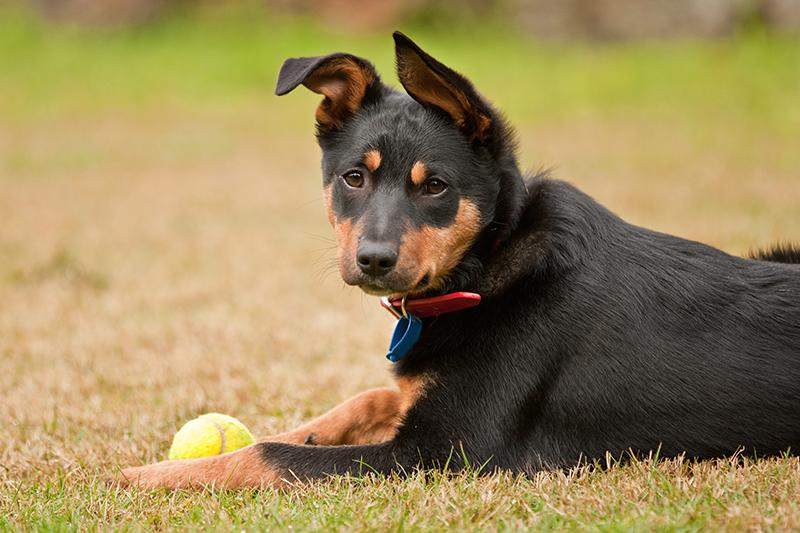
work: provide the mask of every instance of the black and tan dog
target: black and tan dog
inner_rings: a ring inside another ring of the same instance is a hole
[[[287,480],[319,478],[329,474],[402,471],[443,466],[458,469],[465,461],[523,473],[574,465],[583,460],[660,450],[661,456],[720,457],[742,450],[764,456],[800,449],[800,264],[800,249],[788,246],[760,254],[753,259],[736,258],[711,247],[630,225],[564,182],[520,173],[510,128],[467,79],[430,57],[404,35],[395,33],[397,71],[407,95],[384,86],[370,62],[347,54],[286,60],[275,91],[281,96],[301,84],[325,97],[316,112],[319,143],[323,152],[323,183],[330,221],[336,231],[341,277],[371,294],[422,298],[466,290],[481,295],[481,305],[423,320],[421,338],[394,367],[398,389],[377,389],[360,394],[307,425],[229,454],[205,459],[166,462],[124,470],[125,482],[142,486],[277,486]]]

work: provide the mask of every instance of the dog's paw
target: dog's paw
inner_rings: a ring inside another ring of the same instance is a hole
[[[147,489],[166,488],[170,489],[211,487],[222,488],[261,487],[274,487],[281,486],[282,482],[277,470],[268,465],[261,456],[256,446],[250,446],[237,451],[205,458],[165,461],[149,465],[125,468],[117,478],[116,485],[123,487],[135,487]]]
[[[171,461],[164,461],[166,462],[142,466],[125,468],[121,472],[112,483],[117,486],[122,487],[134,487],[152,489],[164,487],[167,488],[179,488],[185,481],[185,476],[181,475],[181,469]]]

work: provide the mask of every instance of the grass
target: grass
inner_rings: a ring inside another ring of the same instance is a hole
[[[78,485],[68,482],[39,486],[29,495],[38,501],[34,508],[26,508],[15,494],[9,506],[30,529],[68,529],[88,523],[87,517],[104,528],[133,524],[138,528],[258,530],[269,529],[320,530],[529,530],[597,529],[607,531],[652,530],[676,531],[786,529],[796,527],[799,511],[796,497],[800,467],[795,459],[771,461],[722,461],[693,464],[676,459],[655,465],[647,461],[603,471],[584,468],[567,472],[545,473],[529,479],[503,474],[482,477],[472,473],[447,476],[440,474],[415,474],[407,478],[367,479],[338,478],[304,487],[302,492],[246,491],[141,492],[108,490],[101,484]]]
[[[285,430],[364,389],[390,383],[383,352],[392,323],[374,300],[344,286],[331,268],[332,240],[324,218],[311,120],[318,97],[302,91],[279,100],[271,94],[280,59],[343,49],[374,58],[386,80],[393,80],[389,33],[353,36],[299,21],[205,14],[122,32],[47,27],[21,12],[0,13],[0,398],[0,530],[197,529],[418,529],[783,530],[800,527],[797,499],[800,465],[796,459],[638,462],[604,471],[589,468],[522,479],[505,474],[413,475],[406,479],[337,479],[285,494],[271,491],[148,493],[108,489],[103,481],[120,467],[164,458],[172,432],[185,420],[211,409],[236,415],[259,435]],[[468,74],[519,126],[521,157],[528,166],[550,166],[630,221],[710,243],[736,254],[775,240],[800,238],[800,100],[800,41],[752,32],[723,42],[622,45],[540,44],[509,32],[464,26],[445,34],[425,26],[407,30],[433,53]]]

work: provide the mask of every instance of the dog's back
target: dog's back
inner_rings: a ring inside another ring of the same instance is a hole
[[[752,258],[767,261],[794,264],[800,264],[800,247],[787,243],[779,243],[770,248],[766,249],[758,250],[751,255]]]

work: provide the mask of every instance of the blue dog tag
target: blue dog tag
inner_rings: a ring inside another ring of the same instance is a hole
[[[422,321],[418,318],[412,315],[405,317],[400,317],[398,320],[392,336],[388,352],[386,356],[390,361],[394,363],[404,358],[418,340],[421,334],[422,328]]]

